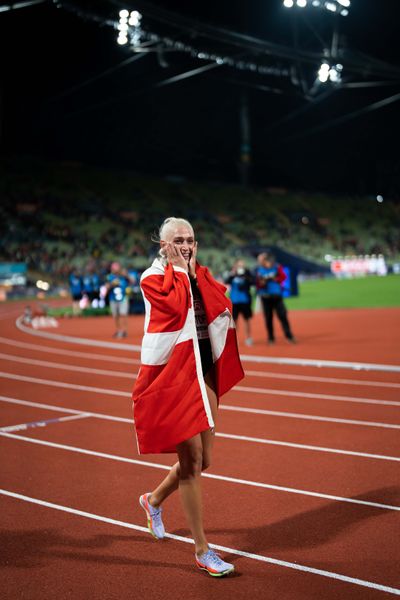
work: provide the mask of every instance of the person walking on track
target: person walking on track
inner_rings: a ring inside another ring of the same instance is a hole
[[[274,344],[275,340],[273,322],[273,314],[275,312],[280,322],[286,338],[291,343],[295,343],[296,341],[291,330],[287,315],[287,310],[284,303],[282,295],[282,284],[286,279],[286,275],[281,265],[277,264],[273,255],[269,253],[262,253],[257,257],[258,264],[256,271],[256,281],[257,295],[261,298],[268,336],[268,344]]]
[[[232,572],[235,566],[224,561],[209,547],[203,526],[201,490],[201,472],[210,466],[213,447],[219,398],[245,376],[239,358],[231,301],[225,295],[225,287],[214,279],[207,268],[196,262],[197,244],[191,224],[183,219],[171,217],[163,222],[159,231],[160,255],[141,276],[141,288],[146,309],[144,334],[141,351],[141,366],[133,391],[135,427],[139,453],[177,453],[177,460],[165,479],[152,491],[141,494],[139,502],[146,514],[149,531],[156,539],[164,538],[165,532],[162,516],[162,504],[175,490],[179,489],[183,509],[195,543],[195,561],[198,567],[213,576],[222,576]]]

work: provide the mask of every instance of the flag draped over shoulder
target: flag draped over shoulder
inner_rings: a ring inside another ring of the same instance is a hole
[[[133,390],[134,414],[138,447],[140,454],[175,452],[178,444],[214,426],[213,420],[203,377],[190,282],[187,272],[182,268],[170,265],[164,266],[157,258],[141,277],[141,287],[146,311],[141,354],[141,367]],[[238,351],[235,326],[231,313],[231,301],[225,296],[226,288],[212,277],[208,269],[196,264],[197,283],[204,305],[212,351],[215,388],[218,399],[244,377]]]

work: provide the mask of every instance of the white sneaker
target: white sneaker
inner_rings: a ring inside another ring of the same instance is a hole
[[[162,507],[155,508],[149,503],[150,493],[146,493],[141,495],[139,499],[139,503],[146,513],[147,517],[147,523],[149,531],[155,538],[160,539],[164,538],[165,534],[164,526],[162,520]]]
[[[226,562],[221,559],[218,554],[211,549],[208,550],[208,551],[199,556],[195,554],[196,563],[199,569],[207,571],[210,575],[216,577],[220,577],[228,574],[234,572],[234,565]]]

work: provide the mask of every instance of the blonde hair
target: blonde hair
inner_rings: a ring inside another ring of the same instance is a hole
[[[192,231],[194,236],[194,231],[191,224],[188,220],[181,218],[173,217],[169,217],[164,220],[159,229],[158,234],[153,234],[151,238],[153,242],[160,243],[160,241],[165,240],[165,238],[169,232],[174,231],[179,227],[182,226],[186,227]],[[166,260],[164,252],[162,248],[160,248],[158,253],[161,260],[166,265]]]

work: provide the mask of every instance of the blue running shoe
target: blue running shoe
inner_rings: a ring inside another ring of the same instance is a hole
[[[219,577],[227,575],[234,571],[234,565],[223,561],[216,552],[210,549],[208,551],[199,556],[200,555],[195,554],[196,563],[199,569],[207,571],[211,576],[215,577]]]
[[[149,503],[150,493],[146,493],[141,495],[139,499],[139,503],[146,513],[147,517],[147,523],[149,531],[156,539],[163,539],[165,535],[165,531],[164,526],[162,520],[162,507],[155,508]]]

